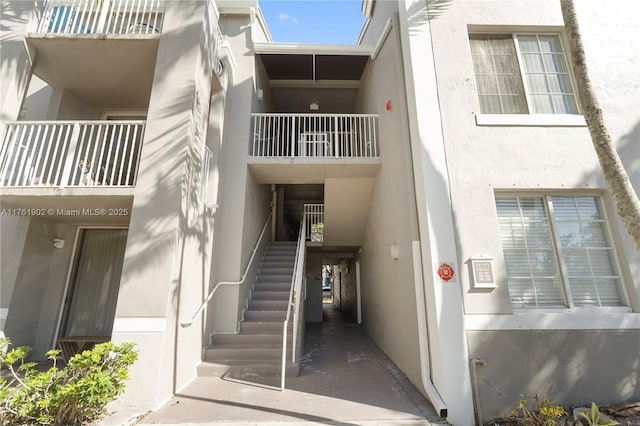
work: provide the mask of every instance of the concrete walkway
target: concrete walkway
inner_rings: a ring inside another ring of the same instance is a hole
[[[443,423],[429,404],[408,380],[359,328],[330,305],[325,305],[323,324],[307,325],[300,376],[287,378],[287,388],[283,393],[277,388],[279,381],[243,381],[238,379],[210,377],[198,378],[161,408],[139,420],[138,425],[164,424],[169,425],[209,424],[218,426],[236,424],[267,425],[271,424],[371,425],[429,425],[433,423]]]

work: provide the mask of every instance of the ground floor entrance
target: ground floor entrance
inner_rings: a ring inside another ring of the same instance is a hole
[[[77,245],[68,288],[62,313],[57,343],[66,359],[83,350],[88,349],[96,343],[110,340],[113,326],[127,239],[127,229],[79,229]]]
[[[429,404],[401,372],[367,336],[354,320],[343,314],[333,304],[323,304],[324,322],[307,325],[300,375],[287,378],[286,390],[282,392],[278,389],[279,379],[260,378],[253,381],[242,381],[228,377],[199,377],[158,410],[145,417],[137,424],[179,424],[217,422],[311,422],[338,424],[358,424],[374,420],[383,421],[387,424],[427,425],[440,420]]]

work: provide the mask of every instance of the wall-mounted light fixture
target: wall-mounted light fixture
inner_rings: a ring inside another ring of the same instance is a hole
[[[54,248],[61,249],[63,248],[65,244],[65,240],[64,239],[60,239],[57,238],[53,239],[53,244]]]
[[[312,111],[318,111],[320,107],[319,103],[314,101],[309,104],[309,110]]]
[[[219,204],[207,203],[205,205],[206,212],[209,214],[213,214],[216,211],[219,206]]]

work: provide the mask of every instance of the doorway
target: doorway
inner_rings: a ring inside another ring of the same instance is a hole
[[[324,184],[278,184],[276,187],[277,196],[276,201],[276,241],[296,241],[298,237],[299,227],[304,214],[305,204],[320,204],[324,203]]]
[[[78,243],[76,259],[64,308],[62,326],[60,330],[60,337],[67,338],[84,336],[103,337],[110,337],[113,325],[127,238],[127,229],[82,229]]]
[[[333,297],[333,280],[334,282],[333,266],[329,264],[322,264],[322,304],[332,304],[334,300]]]

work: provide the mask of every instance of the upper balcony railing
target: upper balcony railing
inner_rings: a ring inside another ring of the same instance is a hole
[[[0,187],[41,187],[45,186],[62,187],[133,187],[136,182],[140,155],[145,126],[145,121],[113,121],[81,122],[55,121],[53,122],[15,122],[6,124],[0,150]]]
[[[261,113],[253,115],[253,138],[250,150],[250,155],[256,157],[269,157],[273,158],[284,157],[347,158],[379,158],[379,152],[377,133],[377,115],[373,114],[279,114]]]
[[[45,4],[36,32],[52,34],[131,34],[144,35],[159,34],[162,29],[164,14],[165,0],[48,0]]]
[[[324,204],[304,204],[304,215],[305,225],[304,229],[305,235],[305,239],[311,242],[323,242],[324,230]]]

